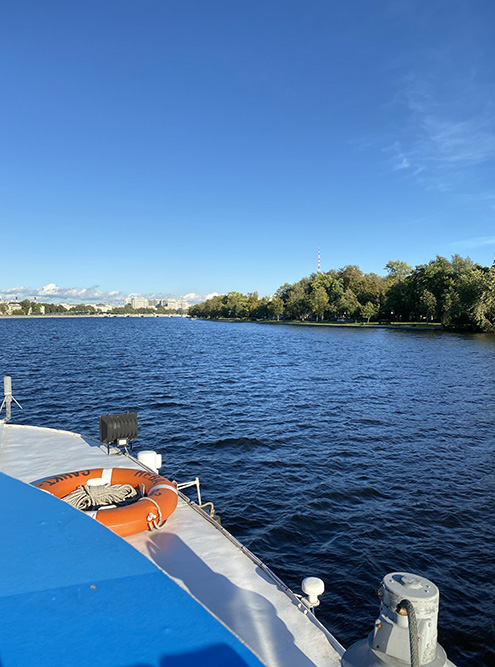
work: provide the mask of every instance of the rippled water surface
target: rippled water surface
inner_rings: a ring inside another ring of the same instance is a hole
[[[456,665],[495,665],[495,337],[375,329],[307,327],[192,321],[176,318],[0,319],[0,375],[12,375],[15,395],[25,410],[13,409],[13,422],[70,429],[98,438],[98,417],[109,412],[138,410],[139,436],[136,449],[157,448],[164,456],[163,473],[182,482],[199,474],[205,499],[213,500],[225,527],[270,565],[298,593],[304,576],[321,576],[328,586],[317,615],[345,646],[367,635],[375,619],[379,604],[374,592],[383,574],[396,570],[413,571],[434,580],[441,592],[439,639]]]

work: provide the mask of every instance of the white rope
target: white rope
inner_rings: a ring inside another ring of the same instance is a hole
[[[106,505],[118,505],[123,504],[129,500],[134,501],[140,493],[129,484],[118,484],[116,485],[80,486],[75,490],[64,497],[62,499],[78,509],[85,511],[89,510],[93,510]]]
[[[158,513],[158,517],[151,512],[148,513],[147,520],[150,531],[152,526],[156,529],[161,528],[165,523],[162,519],[162,515],[161,510],[158,504],[154,499],[147,496],[146,499],[154,504],[157,509]],[[158,518],[158,523],[156,520]]]

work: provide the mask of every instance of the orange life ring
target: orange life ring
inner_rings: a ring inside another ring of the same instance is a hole
[[[45,490],[59,498],[63,498],[80,486],[84,486],[88,480],[101,479],[104,484],[129,484],[140,491],[143,486],[146,495],[131,505],[92,512],[91,515],[111,530],[122,537],[133,535],[156,526],[170,516],[176,508],[178,500],[178,493],[176,484],[161,476],[143,470],[127,468],[91,469],[73,472],[46,478],[33,484],[38,488]]]

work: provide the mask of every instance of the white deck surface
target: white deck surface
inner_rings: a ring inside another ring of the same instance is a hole
[[[179,498],[178,508],[161,530],[141,533],[126,539],[139,551],[155,563],[221,621],[251,649],[267,667],[339,667],[343,648],[311,615],[305,615],[298,607],[297,600],[285,592],[283,586],[222,529],[198,509]],[[134,459],[124,456],[108,456],[105,446],[76,434],[49,429],[4,424],[0,420],[0,471],[24,481],[31,482],[51,475],[89,468],[140,467]]]
[[[74,433],[52,429],[0,423],[0,470],[8,475],[29,483],[52,475],[66,473],[77,470],[97,468],[128,467],[133,468],[140,467],[133,459],[120,455],[107,455],[107,446]]]

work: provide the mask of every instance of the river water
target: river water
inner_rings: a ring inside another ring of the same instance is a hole
[[[297,593],[304,576],[320,576],[328,586],[317,615],[345,646],[367,635],[378,613],[378,600],[374,593],[382,576],[391,571],[410,571],[431,578],[440,588],[439,640],[457,666],[495,665],[495,336],[373,329],[210,322],[175,318],[0,319],[0,375],[12,375],[14,394],[25,410],[12,409],[14,422],[68,429],[98,438],[99,415],[137,409],[140,434],[135,449],[157,449],[164,455],[163,475],[183,481],[200,476],[204,499],[213,501],[225,527],[262,559]]]

